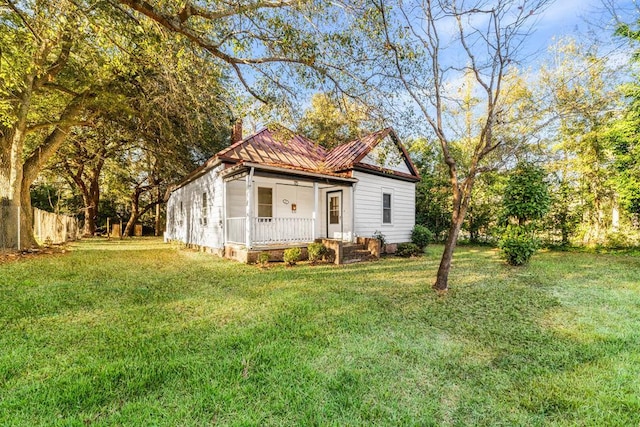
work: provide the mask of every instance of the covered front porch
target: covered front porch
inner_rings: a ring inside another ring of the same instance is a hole
[[[261,165],[239,165],[224,172],[224,191],[223,214],[225,247],[229,245],[241,245],[248,249],[258,249],[275,245],[303,246],[319,238],[327,238],[349,241],[353,240],[353,207],[355,179],[346,177],[332,177],[311,173]]]

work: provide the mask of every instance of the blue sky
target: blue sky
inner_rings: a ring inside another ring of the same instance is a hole
[[[613,24],[614,20],[604,8],[601,0],[555,0],[539,18],[535,32],[529,40],[527,48],[532,52],[544,52],[554,40],[568,35],[585,36],[589,28],[599,27],[595,32],[598,36],[600,42],[606,45],[612,43]],[[619,19],[628,22],[632,20],[634,15],[630,12],[635,9],[632,0],[613,0],[619,13]]]

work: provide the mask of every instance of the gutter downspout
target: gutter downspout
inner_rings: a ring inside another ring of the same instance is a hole
[[[351,201],[351,241],[354,242],[356,241],[355,230],[355,195],[357,184],[358,183],[353,183],[351,187],[351,193],[350,191]]]

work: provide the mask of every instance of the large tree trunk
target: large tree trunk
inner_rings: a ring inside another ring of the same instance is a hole
[[[84,167],[80,168],[76,174],[72,173],[70,167],[67,165],[67,170],[78,187],[82,194],[84,206],[85,218],[83,233],[84,237],[90,237],[95,235],[96,231],[96,221],[98,214],[98,209],[100,197],[100,193],[99,178],[104,161],[100,161],[89,176],[89,185],[86,185],[83,179],[83,175]]]
[[[3,141],[4,148],[9,145],[9,150],[3,149],[0,153],[0,225],[0,242],[4,248],[19,250],[38,246],[33,231],[33,219],[30,195],[30,188],[31,182],[25,177],[22,156],[23,138],[20,133],[14,131],[9,137],[11,143],[7,144]]]
[[[3,140],[2,149],[0,152],[0,249],[19,249],[18,225],[20,200],[18,196],[20,191],[15,187],[16,180],[14,177],[17,171],[14,163],[14,156],[11,155],[12,144],[11,143],[12,137],[8,136],[9,143]],[[21,181],[21,167],[18,175]],[[20,161],[19,166],[22,166]]]
[[[21,194],[23,186],[24,171],[23,166],[23,154],[27,123],[27,118],[31,103],[34,80],[34,75],[31,73],[25,77],[25,88],[20,94],[14,108],[15,115],[17,119],[11,127],[0,126],[0,241],[6,249],[20,249],[28,247],[30,243],[35,242],[33,238],[33,225],[28,223],[28,218],[24,214],[25,207],[20,206],[25,201]],[[28,202],[27,212],[31,211],[30,198]]]
[[[454,208],[452,212],[452,219],[440,264],[438,269],[436,281],[433,287],[435,290],[442,291],[448,290],[448,278],[451,266],[454,251],[461,228],[463,224],[467,209],[468,200],[456,203],[454,201]]]
[[[141,192],[140,188],[136,188],[132,194],[131,199],[131,213],[123,234],[123,236],[132,237],[135,224],[138,220],[140,215],[139,202]]]
[[[7,248],[20,249],[37,246],[33,231],[32,210],[30,196],[30,187],[41,169],[65,138],[72,126],[70,122],[81,112],[86,95],[78,95],[67,105],[60,118],[60,125],[55,128],[49,136],[24,159],[24,145],[26,137],[28,116],[32,105],[33,95],[45,82],[53,81],[67,62],[73,41],[67,33],[61,38],[61,50],[54,62],[44,68],[46,72],[42,74],[42,69],[52,48],[50,39],[41,40],[34,55],[33,62],[24,76],[22,89],[12,102],[12,111],[15,121],[9,126],[0,125],[0,204],[5,205],[6,219],[3,214],[0,230],[0,240]]]
[[[88,198],[83,197],[85,205],[84,210],[85,222],[84,220],[83,235],[85,237],[91,237],[95,235],[96,231],[96,220],[98,212],[97,205],[99,201],[92,197]]]
[[[146,205],[141,209],[140,206],[140,196],[144,193],[153,189],[153,186],[145,186],[136,188],[132,194],[131,199],[131,214],[128,221],[124,231],[123,236],[131,237],[134,232],[134,225],[138,222],[139,218],[145,214],[151,209],[161,203],[161,200],[156,200],[151,202]]]
[[[35,238],[33,222],[33,209],[31,203],[30,187],[32,183],[23,179],[21,195],[21,244],[22,248],[34,248],[39,246]]]
[[[449,272],[451,267],[454,250],[456,246],[458,237],[466,216],[469,206],[471,198],[471,193],[475,180],[475,173],[476,167],[474,162],[471,168],[471,174],[463,182],[460,187],[453,171],[451,173],[453,192],[453,205],[451,223],[445,246],[433,288],[438,291],[448,291],[448,280]]]

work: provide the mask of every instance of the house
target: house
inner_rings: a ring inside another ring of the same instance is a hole
[[[253,259],[251,255],[267,249],[281,249],[291,246],[303,247],[319,238],[352,243],[358,236],[371,237],[377,230],[384,235],[387,243],[408,242],[415,222],[415,184],[421,178],[393,129],[387,128],[328,150],[306,138],[280,126],[271,126],[233,144],[215,155],[169,190],[167,204],[167,218],[166,241],[178,241],[225,256],[245,261]]]

